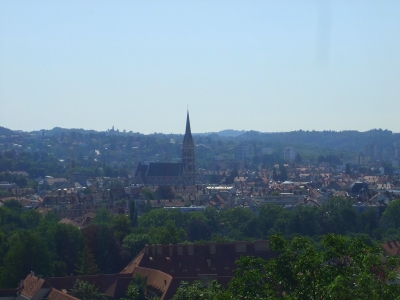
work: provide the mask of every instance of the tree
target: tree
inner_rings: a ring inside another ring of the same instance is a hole
[[[104,225],[109,226],[112,219],[113,218],[109,210],[103,207],[101,208],[99,208],[96,212],[96,214],[92,220],[91,223],[95,225]]]
[[[131,224],[131,220],[125,215],[116,215],[111,219],[110,226],[111,228],[114,232],[115,237],[121,242],[131,231],[132,229]]]
[[[131,222],[131,226],[135,227],[137,224],[137,217],[138,215],[135,201],[132,199],[131,198],[129,205],[129,217]]]
[[[207,284],[204,284],[197,280],[191,284],[183,281],[180,285],[172,300],[202,300],[229,299],[228,294],[216,281],[212,281]]]
[[[104,225],[91,225],[82,229],[82,233],[85,241],[90,250],[94,256],[101,272],[106,273],[112,273],[118,270],[123,267],[122,265],[121,248],[119,243],[114,234],[112,229]]]
[[[398,229],[400,226],[400,217],[399,219],[400,213],[400,199],[396,199],[396,200],[391,201],[382,215],[381,220],[382,225],[386,228],[393,228]]]
[[[76,268],[75,272],[79,275],[94,275],[99,273],[98,267],[97,266],[96,261],[88,246],[85,246],[84,249],[78,259],[78,263],[76,264]]]
[[[177,227],[172,220],[168,220],[165,224],[165,226],[150,229],[150,234],[152,242],[152,243],[157,244],[161,244],[165,245],[172,244],[176,244],[182,241],[182,240],[185,235],[185,231],[181,228]]]
[[[148,213],[153,209],[152,205],[149,198],[148,200],[147,198],[145,205],[143,207],[143,212]]]
[[[130,283],[127,289],[126,294],[126,298],[122,299],[123,300],[143,300],[147,299],[145,295],[146,285],[146,281],[147,281],[146,277],[144,277],[138,274]]]
[[[15,199],[9,199],[11,200],[6,200],[4,203],[4,207],[8,208],[13,211],[17,213],[21,213],[23,208],[21,202]]]
[[[153,200],[155,199],[155,195],[154,194],[150,189],[146,188],[145,187],[142,191],[143,194],[146,200]]]
[[[73,287],[70,291],[70,294],[75,297],[80,299],[81,300],[107,300],[106,296],[98,291],[98,289],[95,289],[94,285],[91,284],[87,282],[77,279]]]
[[[56,223],[58,222],[43,219],[37,229],[37,231],[43,239],[50,253],[53,266],[53,271],[55,276],[65,276],[74,273],[76,266],[75,266],[84,247],[84,244],[82,232],[77,228],[71,225]]]
[[[145,245],[150,243],[150,236],[147,234],[138,234],[132,233],[128,235],[123,239],[122,248],[129,253],[131,257],[135,257],[143,248]]]
[[[397,276],[396,271],[399,265],[399,258],[389,258],[383,261],[380,248],[373,248],[366,245],[359,238],[349,238],[331,234],[324,237],[322,241],[322,249],[315,248],[309,240],[303,237],[295,238],[290,242],[286,241],[279,235],[272,236],[270,240],[270,248],[277,253],[277,257],[268,261],[252,257],[241,257],[237,262],[238,267],[235,271],[233,279],[229,284],[229,289],[232,293],[234,298],[267,299],[311,299],[315,300],[326,299],[397,299],[400,294],[400,285],[386,283]]]
[[[188,237],[190,241],[206,240],[210,240],[211,236],[211,231],[208,227],[203,221],[194,219],[192,219],[188,222],[187,233]]]
[[[158,186],[155,192],[155,196],[159,199],[175,199],[175,195],[171,187],[169,186]]]
[[[32,271],[45,276],[51,275],[51,261],[49,251],[38,234],[31,231],[21,230],[12,235],[7,241],[9,248],[2,260],[3,260],[3,265],[0,269],[0,285],[4,288],[12,288],[16,287],[19,281]]]

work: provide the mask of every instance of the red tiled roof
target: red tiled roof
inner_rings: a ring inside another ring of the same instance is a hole
[[[386,254],[400,256],[400,241],[389,241],[386,243],[381,245],[381,247],[388,253]]]
[[[87,282],[94,285],[99,291],[109,297],[113,298],[117,297],[124,297],[126,289],[129,283],[128,281],[124,290],[121,289],[117,290],[116,287],[117,286],[125,285],[121,282],[117,282],[123,278],[129,278],[131,281],[132,275],[130,274],[106,274],[102,275],[92,275],[82,276],[56,277],[46,279],[52,287],[60,290],[64,289],[69,290],[73,287],[77,279]]]
[[[25,279],[23,285],[23,289],[21,292],[21,294],[28,297],[28,298],[32,298],[41,288],[50,288],[50,286],[42,279],[30,274]]]
[[[53,288],[52,288],[50,292],[47,296],[46,299],[51,300],[79,300],[79,299],[67,294]]]

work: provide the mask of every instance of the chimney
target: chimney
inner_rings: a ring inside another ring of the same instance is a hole
[[[178,255],[183,255],[183,244],[180,243],[176,246],[178,246]]]
[[[235,244],[236,252],[246,252],[246,242],[242,241],[237,241]]]
[[[194,244],[193,243],[189,243],[188,246],[188,253],[189,255],[193,255],[194,253]]]
[[[169,255],[172,256],[173,254],[173,245],[171,244],[169,244]]]
[[[58,196],[61,196],[61,189],[58,189]]]
[[[216,244],[215,243],[211,243],[209,244],[210,248],[210,254],[216,254]]]
[[[157,255],[162,255],[162,245],[161,244],[157,244],[156,247],[157,251]]]

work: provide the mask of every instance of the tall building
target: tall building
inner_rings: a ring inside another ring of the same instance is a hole
[[[285,147],[284,150],[284,160],[294,160],[296,155],[295,149],[292,147]]]
[[[366,144],[368,145],[364,145],[363,150],[365,156],[368,156],[373,159],[377,157],[378,152],[377,150],[377,146],[374,144]]]
[[[187,111],[186,128],[182,146],[182,158],[181,162],[174,163],[168,162],[151,162],[147,164],[143,164],[139,163],[134,174],[133,182],[137,184],[155,185],[159,186],[162,185],[189,186],[195,184],[195,150],[194,141],[191,132],[189,113]]]
[[[244,160],[249,157],[249,148],[248,146],[243,144],[238,144],[234,149],[235,160],[243,161]]]

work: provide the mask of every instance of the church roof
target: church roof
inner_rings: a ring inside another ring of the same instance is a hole
[[[147,172],[148,168],[148,165],[139,163],[139,164],[135,172],[135,176],[145,176]]]
[[[182,176],[183,170],[183,163],[161,163],[155,162],[149,164],[146,176]]]

